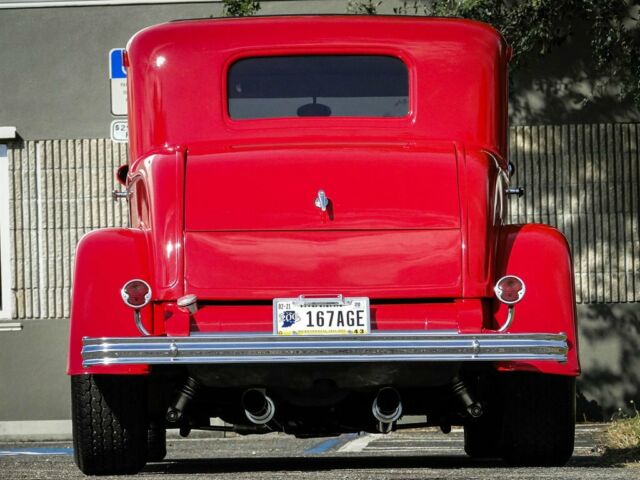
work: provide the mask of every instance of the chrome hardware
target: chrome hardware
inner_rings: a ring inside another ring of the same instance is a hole
[[[246,417],[254,424],[259,425],[266,425],[272,420],[275,414],[275,406],[273,400],[262,391],[258,389],[249,389],[244,392],[241,399],[242,408],[244,408]]]
[[[326,212],[327,208],[329,204],[329,200],[324,191],[325,190],[319,190],[317,194],[317,196],[314,203],[317,208],[321,209],[321,211]]]
[[[138,310],[148,305],[151,299],[152,293],[151,288],[148,283],[143,280],[139,279],[133,279],[124,284],[120,292],[121,296],[124,303],[128,306],[136,310]],[[130,302],[130,297],[127,288],[130,284],[136,282],[143,283],[146,288],[147,292],[144,297],[143,303],[139,304],[134,304]]]
[[[83,338],[82,354],[84,367],[97,365],[158,364],[204,364],[289,363],[393,361],[407,362],[416,361],[459,361],[463,362],[533,360],[566,362],[569,349],[566,334],[529,333],[456,334],[441,333],[388,332],[371,334],[367,336],[306,336],[280,337],[269,334],[233,335],[192,334],[188,337],[177,337]]]
[[[508,309],[508,313],[506,322],[497,330],[497,332],[502,333],[506,332],[509,329],[513,322],[515,317],[515,306],[513,305],[509,305]]]
[[[525,191],[524,187],[510,187],[505,190],[506,195],[516,195],[520,197],[524,195]]]
[[[151,333],[147,330],[146,329],[142,323],[141,315],[140,310],[136,309],[134,312],[134,318],[135,324],[138,330],[142,335],[147,337],[151,336]]]
[[[119,191],[116,190],[112,191],[112,199],[115,201],[123,199],[127,199],[129,196],[129,192],[127,191]]]
[[[379,391],[372,405],[372,413],[375,419],[378,420],[377,430],[381,433],[389,433],[393,430],[395,422],[401,418],[403,409],[399,393],[394,388],[386,387]]]
[[[524,296],[526,292],[526,285],[522,279],[514,275],[505,275],[498,280],[494,288],[494,292],[496,296],[499,301],[508,305],[514,305],[521,301]],[[508,301],[503,298],[503,291],[501,286],[502,280],[508,280],[509,278],[513,278],[517,280],[522,285],[521,289],[517,292],[518,298],[512,301]]]
[[[323,295],[321,296],[309,296],[301,295],[293,302],[298,305],[319,304],[327,304],[346,305],[346,302],[344,298],[341,294],[336,295],[327,297]]]
[[[515,164],[511,161],[509,161],[508,164],[507,168],[509,177],[513,176],[515,174],[516,170]]]
[[[190,315],[194,315],[198,309],[197,300],[197,296],[193,294],[189,294],[181,297],[177,300],[177,306],[181,309],[186,309]]]

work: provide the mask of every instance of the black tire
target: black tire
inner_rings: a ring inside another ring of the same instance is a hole
[[[479,382],[475,383],[474,396],[482,404],[483,414],[478,418],[468,418],[464,426],[464,449],[468,456],[478,459],[483,458],[501,458],[502,419],[503,415],[502,399],[497,376],[487,376],[481,378]]]
[[[145,378],[136,376],[92,375],[71,376],[73,442],[75,463],[82,472],[89,475],[133,474],[139,472],[145,464],[147,455],[146,384]]]
[[[571,458],[574,446],[575,424],[575,378],[571,377],[539,374],[535,373],[519,373],[517,374],[504,374],[504,419],[502,435],[502,457],[510,464],[521,466],[562,466]]]
[[[500,444],[501,446],[501,422],[492,415],[485,413],[483,416],[464,425],[464,449],[467,455],[472,458],[499,458],[501,455]]]
[[[167,452],[166,447],[166,430],[164,426],[152,423],[151,423],[147,431],[147,461],[154,462],[162,461],[165,457]]]

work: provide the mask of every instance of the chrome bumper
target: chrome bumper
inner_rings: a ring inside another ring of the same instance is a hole
[[[349,362],[387,362],[391,361],[414,362],[445,362],[537,360],[563,362],[567,360],[568,345],[565,334],[479,334],[386,332],[362,336],[337,337],[301,336],[275,336],[267,334],[251,335],[205,335],[182,337],[104,338],[84,338],[82,352],[83,366],[142,364],[215,364]]]

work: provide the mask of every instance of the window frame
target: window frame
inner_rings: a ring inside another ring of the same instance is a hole
[[[354,119],[399,120],[408,118],[411,114],[411,71],[410,67],[405,60],[397,55],[379,52],[375,53],[371,52],[367,53],[326,53],[311,52],[307,53],[301,53],[278,55],[263,55],[245,56],[235,59],[226,66],[224,82],[225,86],[225,113],[227,118],[234,122],[241,122],[261,120],[295,119],[304,118],[321,118],[324,116],[315,116],[303,117],[292,115],[283,115],[263,117],[250,117],[244,118],[231,116],[231,103],[232,99],[229,94],[229,77],[234,66],[241,62],[251,60],[272,58],[271,59],[293,58],[298,57],[302,58],[317,57],[375,57],[392,59],[400,62],[405,69],[407,85],[406,106],[406,112],[401,115],[386,116],[382,115],[331,115],[324,118],[341,119]]]
[[[402,128],[411,127],[415,124],[419,93],[417,86],[417,60],[408,52],[400,48],[375,46],[358,44],[345,44],[337,46],[301,46],[297,45],[276,48],[272,47],[253,48],[233,53],[225,61],[220,72],[220,95],[219,100],[224,124],[232,131],[242,131],[295,128],[305,130],[323,130],[327,128],[356,128],[360,129],[377,128],[387,129],[395,127]],[[234,119],[229,115],[228,106],[228,80],[229,70],[233,64],[240,60],[257,57],[306,56],[311,55],[323,56],[332,55],[361,55],[394,57],[403,62],[408,71],[408,114],[402,117],[290,117],[247,119]]]

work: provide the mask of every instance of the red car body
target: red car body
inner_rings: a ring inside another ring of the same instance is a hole
[[[122,172],[130,208],[130,228],[104,229],[87,234],[78,245],[72,305],[68,373],[75,379],[94,382],[85,390],[107,395],[102,379],[143,382],[145,428],[207,428],[204,417],[219,416],[245,433],[283,430],[301,436],[395,429],[397,417],[387,423],[371,416],[371,402],[384,397],[394,408],[402,402],[405,413],[426,414],[426,425],[463,424],[468,431],[467,452],[475,456],[501,456],[515,463],[546,463],[531,444],[516,451],[509,444],[507,395],[524,396],[531,388],[567,404],[560,423],[571,423],[573,379],[579,372],[572,262],[563,234],[546,225],[507,225],[509,183],[507,94],[510,48],[492,27],[472,21],[399,17],[311,17],[307,16],[180,21],[151,27],[133,36],[124,55],[128,74],[130,163]],[[339,57],[387,57],[403,62],[408,80],[406,115],[327,115],[232,118],[229,96],[242,85],[229,85],[230,69],[244,59]],[[337,295],[369,298],[371,333],[361,336],[278,337],[274,332],[273,299]],[[149,303],[138,309],[139,325],[120,295],[124,284],[133,279],[143,279],[151,288]],[[495,297],[496,281],[513,274],[527,285],[520,302],[511,306]],[[106,473],[134,471],[151,458],[152,444],[126,467],[113,460]],[[251,403],[275,409],[267,423],[256,423],[243,413]],[[573,429],[560,438],[567,446],[547,463],[564,463],[572,453]],[[80,451],[75,455],[83,471],[96,472],[96,455]],[[366,410],[352,426],[342,421],[339,411]],[[218,405],[201,406],[196,396],[219,396]],[[177,303],[192,294],[195,313]],[[328,196],[326,210],[314,203],[322,190]],[[460,409],[445,407],[449,395],[460,400]],[[82,401],[81,387],[74,387],[75,410]],[[428,392],[439,400],[422,404],[419,398]],[[499,401],[488,390],[505,392]],[[76,438],[99,433],[76,431]],[[320,415],[324,428],[309,419]],[[481,415],[465,407],[480,405]],[[477,445],[494,445],[489,453]]]

